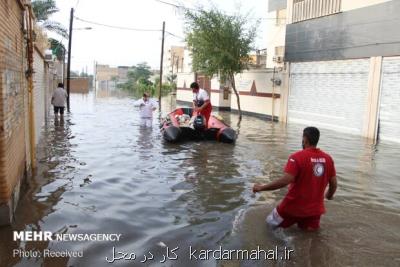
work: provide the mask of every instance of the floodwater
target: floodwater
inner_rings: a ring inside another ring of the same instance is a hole
[[[335,199],[327,204],[327,213],[322,219],[321,230],[315,233],[305,233],[294,228],[279,232],[273,232],[265,227],[264,219],[287,191],[265,192],[256,196],[250,191],[253,182],[266,182],[279,177],[289,154],[301,148],[302,125],[272,123],[257,118],[245,116],[238,130],[236,114],[220,113],[239,133],[237,143],[233,145],[210,142],[190,142],[172,145],[162,142],[156,118],[152,129],[140,129],[137,111],[133,106],[134,98],[126,93],[105,90],[85,95],[71,95],[71,112],[63,121],[51,117],[44,127],[38,155],[38,169],[36,175],[28,181],[17,210],[13,226],[0,228],[0,266],[7,266],[395,266],[400,266],[400,205],[399,158],[400,144],[384,143],[374,145],[359,137],[326,130],[321,131],[320,147],[332,155],[336,164],[339,186]],[[189,260],[190,249],[218,249],[221,245],[223,249],[277,249],[281,253],[287,248],[293,249],[290,259],[250,260]],[[13,241],[12,232],[21,230],[72,234],[77,233],[118,233],[122,235],[119,242]],[[30,257],[12,256],[15,249],[38,252],[45,250],[82,252],[84,257]],[[112,265],[106,261],[112,259],[113,251],[135,254],[136,258],[116,260]],[[175,108],[174,100],[169,96],[162,100],[165,111]],[[164,263],[160,263],[167,252],[179,247],[174,252],[178,258],[170,254]],[[148,259],[146,263],[142,263],[145,254]]]

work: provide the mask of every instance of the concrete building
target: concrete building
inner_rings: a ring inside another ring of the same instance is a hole
[[[110,81],[114,78],[112,77],[118,77],[121,71],[119,68],[115,67],[111,67],[108,65],[106,65],[96,64],[96,80],[99,81]]]
[[[169,75],[173,74],[177,74],[179,72],[183,72],[184,70],[185,52],[185,48],[182,46],[171,46],[165,51],[164,55],[163,68],[163,74],[165,80]]]
[[[126,82],[128,78],[128,74],[130,67],[126,66],[118,66],[117,68],[118,72],[118,76],[119,82]]]
[[[273,1],[287,4],[287,22],[285,42],[285,54],[287,81],[284,92],[287,97],[283,107],[283,121],[305,123],[363,136],[370,138],[400,142],[400,95],[399,91],[400,77],[400,19],[400,1],[380,0],[357,0],[353,1],[330,0],[290,0],[286,1]]]
[[[287,6],[286,0],[269,0],[268,3],[267,21],[267,25],[266,32],[268,37],[266,67],[271,69],[276,68],[282,68],[284,63],[285,43],[286,30],[287,10],[286,6]]]

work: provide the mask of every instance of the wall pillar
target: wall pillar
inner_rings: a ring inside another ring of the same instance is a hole
[[[382,61],[382,57],[371,57],[370,61],[370,65],[368,83],[367,109],[364,118],[364,125],[362,135],[367,138],[375,140],[377,139],[377,134],[379,110],[379,102],[381,87],[381,79]]]
[[[289,95],[290,77],[290,63],[285,63],[285,67],[282,73],[282,82],[280,94],[280,106],[279,121],[283,123],[287,123],[288,119],[287,117],[288,115],[288,99]]]

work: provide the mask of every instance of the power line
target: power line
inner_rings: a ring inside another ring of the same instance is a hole
[[[196,11],[196,9],[189,8],[185,6],[181,5],[174,4],[169,2],[167,2],[160,0],[154,0],[154,1],[167,5],[172,6],[179,9],[179,8],[183,9]],[[259,18],[249,18],[247,19],[252,19],[269,20],[286,20],[286,17],[282,18],[270,17],[272,18],[261,17],[257,17]]]
[[[172,6],[179,9],[179,8],[189,10],[194,10],[196,9],[192,9],[182,5],[172,4],[174,3],[167,2],[160,0],[154,0],[157,2],[167,5]]]
[[[161,32],[161,30],[159,29],[152,29],[134,28],[126,27],[122,26],[110,25],[97,22],[87,20],[83,19],[80,18],[75,16],[75,20],[76,19],[83,22],[95,25],[111,28],[116,29],[134,31],[151,32]]]
[[[164,32],[171,36],[175,37],[182,40],[184,40],[186,39],[182,37],[167,31]]]

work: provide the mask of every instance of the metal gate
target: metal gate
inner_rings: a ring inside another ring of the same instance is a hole
[[[290,88],[288,106],[288,121],[325,128],[333,129],[339,131],[356,134],[362,134],[364,116],[367,106],[368,80],[370,59],[357,59],[355,60],[321,61],[315,62],[292,63],[290,70]]]
[[[395,57],[391,58],[384,58],[382,68],[381,91],[380,103],[379,120],[379,139],[397,142],[400,142],[400,57]]]

